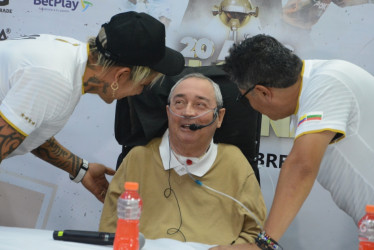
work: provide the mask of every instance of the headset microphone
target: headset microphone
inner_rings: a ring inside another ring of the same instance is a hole
[[[204,127],[204,126],[201,125],[191,124],[189,127],[190,130],[195,131]]]
[[[196,131],[196,130],[204,128],[209,126],[213,124],[215,121],[218,115],[218,111],[217,113],[215,110],[213,120],[209,123],[205,125],[201,125],[193,124],[190,125],[189,128],[191,131]]]

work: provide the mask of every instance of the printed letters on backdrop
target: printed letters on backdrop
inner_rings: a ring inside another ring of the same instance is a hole
[[[59,7],[68,8],[74,11],[77,9],[79,2],[79,1],[61,0],[34,0],[34,5],[40,5],[52,7]]]

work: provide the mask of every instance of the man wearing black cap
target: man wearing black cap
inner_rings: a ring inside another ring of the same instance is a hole
[[[103,203],[108,185],[105,174],[113,175],[115,171],[99,163],[90,163],[74,154],[58,143],[54,137],[63,127],[71,115],[81,96],[86,93],[96,94],[108,104],[114,100],[141,93],[145,86],[153,83],[163,75],[177,75],[184,69],[184,58],[180,53],[165,46],[165,29],[163,24],[145,13],[127,12],[114,15],[110,21],[102,26],[97,37],[90,38],[87,44],[72,38],[45,34],[25,37],[15,40],[0,41],[0,163],[3,159],[16,155],[31,152],[38,157],[69,173],[71,178],[74,182],[81,183]]]

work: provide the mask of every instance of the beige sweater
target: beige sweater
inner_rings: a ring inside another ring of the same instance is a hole
[[[170,184],[177,198],[180,208],[180,212],[174,195],[172,193],[167,199],[164,194],[169,187],[169,171],[164,170],[159,152],[161,137],[151,141],[148,145],[135,147],[125,158],[110,184],[103,208],[99,230],[106,232],[115,232],[117,217],[117,199],[124,190],[123,186],[125,181],[132,181],[139,182],[139,192],[143,202],[143,208],[140,221],[140,230],[148,239],[167,238],[183,241],[183,234],[187,241],[208,244],[228,245],[233,242],[237,243],[253,242],[260,230],[255,221],[246,210],[232,200],[196,184],[188,175],[180,176],[171,169],[170,174]],[[194,177],[206,185],[229,195],[240,201],[255,214],[263,224],[266,214],[266,208],[260,188],[252,169],[245,157],[237,147],[231,145],[219,144],[216,160],[210,170],[202,178]],[[179,228],[182,219],[182,224],[179,232],[172,234],[174,228]]]

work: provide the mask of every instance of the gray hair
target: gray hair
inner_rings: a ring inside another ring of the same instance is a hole
[[[176,87],[183,81],[189,78],[196,78],[206,80],[211,83],[212,86],[214,90],[216,101],[218,109],[222,108],[223,106],[223,98],[218,84],[208,77],[207,77],[200,73],[191,73],[186,75],[177,81],[177,82],[171,89],[168,98],[168,103],[170,103],[170,101]]]

